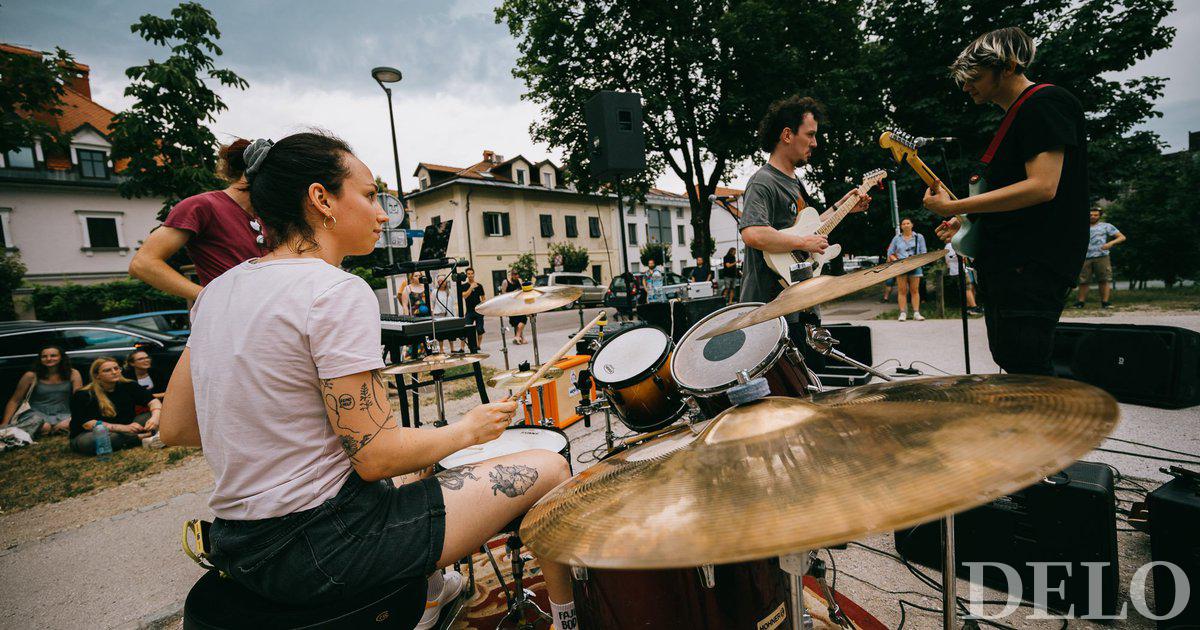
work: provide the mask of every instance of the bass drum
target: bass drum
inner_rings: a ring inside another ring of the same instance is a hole
[[[788,576],[779,567],[778,558],[704,567],[658,570],[583,569],[573,571],[576,608],[582,628],[611,629],[647,629],[686,628],[690,630],[746,630],[791,628],[792,611]],[[627,450],[622,457],[631,461],[654,459],[684,447],[696,437],[689,431],[682,431],[655,439]]]
[[[659,328],[644,325],[626,329],[606,339],[589,363],[589,369],[597,388],[602,391],[623,424],[636,432],[649,432],[665,427],[678,419],[686,409],[682,396],[671,374],[671,360],[673,344],[669,336]]]
[[[771,395],[790,397],[808,397],[811,382],[803,358],[789,341],[787,322],[781,317],[708,339],[699,339],[707,332],[759,307],[762,303],[741,303],[729,306],[710,314],[690,328],[680,340],[675,352],[671,370],[672,378],[686,394],[693,396],[706,417],[711,418],[732,406],[726,394],[728,390],[738,384],[737,376],[740,371],[747,371],[750,378],[763,377],[768,383]]]

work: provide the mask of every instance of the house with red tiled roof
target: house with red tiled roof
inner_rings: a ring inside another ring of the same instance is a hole
[[[28,270],[26,280],[32,283],[95,282],[126,278],[130,256],[157,222],[155,218],[162,201],[158,199],[124,199],[116,192],[122,164],[113,164],[109,137],[114,112],[91,98],[89,66],[75,62],[62,97],[61,114],[35,113],[35,117],[47,123],[67,140],[65,148],[36,138],[31,145],[0,154],[0,243],[7,253],[19,253]],[[44,55],[38,50],[0,43],[0,55]]]
[[[619,224],[614,195],[581,192],[568,183],[561,166],[548,159],[537,161],[518,155],[507,159],[491,150],[484,150],[480,161],[465,167],[419,162],[413,174],[419,182],[418,189],[406,194],[412,228],[419,229],[435,223],[453,220],[451,237],[447,255],[470,260],[489,297],[505,277],[507,268],[523,253],[533,252],[540,272],[554,269],[547,250],[551,243],[566,242],[588,249],[589,259],[585,281],[607,285],[613,275],[621,273]]]

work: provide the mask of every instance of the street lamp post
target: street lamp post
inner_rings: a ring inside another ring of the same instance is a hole
[[[403,209],[407,209],[401,181],[401,174],[392,100],[392,89],[384,84],[399,83],[402,79],[402,73],[397,69],[384,66],[373,68],[371,75],[385,93],[388,101],[388,109],[394,160],[398,201]],[[391,234],[390,220],[385,228],[386,248],[389,266],[394,264],[394,258]],[[390,310],[395,314],[395,297],[394,276],[388,274],[387,281],[389,294],[392,298],[389,302]]]

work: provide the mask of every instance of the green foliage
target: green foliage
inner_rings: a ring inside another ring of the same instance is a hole
[[[27,270],[19,255],[15,253],[6,255],[0,253],[0,322],[15,319],[16,315],[12,294],[14,290],[21,286],[22,279]]]
[[[690,244],[690,251],[692,258],[710,258],[716,250],[716,241],[710,236],[702,237],[694,237]]]
[[[217,140],[207,125],[215,120],[215,114],[225,110],[226,104],[207,82],[214,81],[221,86],[243,89],[249,84],[232,71],[215,67],[214,57],[223,54],[216,42],[220,37],[216,22],[209,11],[198,3],[187,2],[173,9],[168,19],[147,13],[131,26],[131,31],[156,45],[169,47],[171,55],[161,62],[151,60],[145,65],[131,67],[125,72],[131,83],[123,93],[136,101],[132,107],[114,116],[111,136],[114,160],[129,159],[125,180],[120,183],[119,190],[124,197],[160,197],[165,200],[158,219],[164,219],[170,208],[183,198],[224,187],[225,183],[215,173]]]
[[[0,51],[0,153],[23,147],[32,147],[35,138],[41,138],[44,143],[65,144],[65,138],[56,137],[57,130],[44,122],[45,118],[62,115],[62,97],[65,93],[64,83],[69,79],[75,63],[71,55],[61,48],[56,48],[53,54],[34,56]],[[43,120],[35,120],[31,114],[43,114]]]
[[[535,255],[531,252],[524,252],[518,256],[517,260],[509,266],[509,269],[513,269],[517,270],[519,277],[523,280],[530,280],[536,275],[537,269]]]
[[[142,282],[134,280],[123,280],[111,282],[87,285],[64,284],[55,286],[39,285],[34,287],[33,300],[38,318],[47,321],[94,319],[145,312],[186,308],[185,300],[162,292]]]
[[[670,254],[671,250],[671,246],[661,243],[647,243],[640,248],[640,260],[643,265],[647,265],[649,260],[653,258],[659,267],[667,267],[671,261]]]
[[[1129,181],[1129,189],[1108,209],[1103,219],[1115,225],[1129,240],[1112,249],[1113,266],[1123,279],[1139,280],[1162,279],[1169,287],[1182,279],[1197,279],[1200,275],[1200,259],[1195,254],[1200,238],[1200,204],[1196,200],[1196,193],[1200,188],[1200,155],[1192,152],[1167,156],[1152,156],[1139,162],[1137,172]]]
[[[556,255],[562,255],[564,271],[577,273],[586,271],[589,261],[589,254],[586,248],[572,244],[568,242],[555,242],[548,245],[549,258],[552,264]]]
[[[375,277],[371,269],[367,267],[354,267],[347,269],[348,272],[358,276],[367,282],[371,289],[376,290],[386,288],[386,279],[381,277]]]

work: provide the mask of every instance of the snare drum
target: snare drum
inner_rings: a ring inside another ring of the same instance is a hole
[[[640,432],[653,431],[671,424],[681,416],[685,409],[683,399],[671,375],[671,354],[674,346],[669,336],[658,328],[643,325],[626,329],[608,338],[590,360],[589,369],[598,389],[602,390],[621,421],[630,429]]]
[[[498,438],[488,442],[463,449],[452,454],[438,462],[439,471],[469,464],[474,464],[490,459],[533,449],[542,449],[558,453],[567,460],[570,468],[571,460],[569,440],[563,431],[555,427],[531,426],[508,427]]]
[[[737,376],[740,371],[747,371],[750,378],[763,377],[767,380],[772,395],[791,397],[808,397],[810,380],[802,357],[789,340],[787,323],[782,317],[708,339],[699,339],[707,332],[759,307],[762,303],[741,303],[726,307],[707,316],[690,328],[680,340],[673,357],[671,372],[673,379],[685,393],[694,397],[701,410],[710,418],[731,407],[726,392],[738,383]]]

